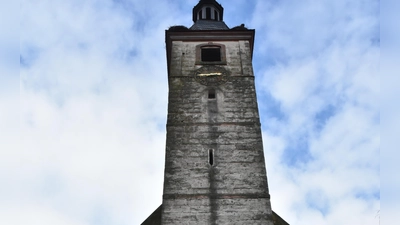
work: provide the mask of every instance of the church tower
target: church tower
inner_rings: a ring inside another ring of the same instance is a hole
[[[266,173],[259,115],[256,97],[252,60],[255,30],[245,28],[244,24],[230,29],[223,21],[223,7],[214,0],[201,0],[193,9],[193,25],[189,28],[182,26],[173,26],[166,31],[166,43],[169,89],[165,167],[163,198],[162,204],[142,225],[160,224],[165,225],[191,224],[230,225],[236,224],[245,225],[274,225],[288,224],[272,211]]]

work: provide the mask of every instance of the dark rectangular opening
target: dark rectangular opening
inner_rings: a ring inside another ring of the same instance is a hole
[[[211,19],[211,8],[207,7],[206,10],[206,19],[209,20]]]
[[[212,89],[208,91],[208,99],[215,99],[216,95],[215,94],[215,90]]]
[[[208,48],[202,48],[201,51],[201,61],[206,62],[217,62],[221,61],[221,52],[219,47],[210,47]]]
[[[213,149],[209,149],[209,163],[212,167],[214,164],[214,156]]]

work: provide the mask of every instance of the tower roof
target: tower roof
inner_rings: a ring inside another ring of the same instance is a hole
[[[227,25],[223,22],[223,7],[217,1],[213,0],[200,0],[198,4],[193,8],[193,19],[194,25],[189,29],[194,30],[225,30],[229,29]]]
[[[223,21],[223,9],[222,5],[217,2],[218,1],[212,0],[200,0],[198,4],[193,8],[193,22],[195,22],[200,19],[200,20],[203,19],[198,17],[198,12],[204,8],[206,5],[211,6],[218,11],[219,11],[219,20],[222,21]]]
[[[189,30],[229,30],[228,26],[222,21],[211,21],[203,20],[199,20],[189,28],[191,29]]]

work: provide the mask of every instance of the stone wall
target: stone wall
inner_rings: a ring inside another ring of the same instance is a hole
[[[172,41],[169,81],[169,95],[166,154],[162,219],[162,224],[253,224],[272,225],[272,214],[269,197],[262,142],[260,123],[256,97],[251,59],[251,49],[248,41],[234,41],[216,42],[226,46],[226,64],[216,65],[210,65],[211,70],[217,70],[223,75],[199,77],[199,71],[208,65],[196,65],[196,46],[208,42],[194,42]],[[209,98],[209,91],[215,93],[215,97]],[[213,157],[212,166],[210,162],[210,153]]]

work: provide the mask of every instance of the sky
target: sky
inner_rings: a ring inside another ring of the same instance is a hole
[[[0,189],[0,224],[61,225],[136,225],[146,219],[161,203],[162,197],[168,89],[165,43],[165,30],[174,25],[192,26],[192,8],[199,0],[138,1],[131,0],[21,0],[19,18],[19,65],[15,62],[18,43],[9,30],[16,29],[4,20],[0,21],[1,42],[0,65],[1,82],[0,98],[3,108],[0,113],[1,138],[0,151],[0,179],[4,182]],[[339,224],[376,225],[380,224],[380,21],[378,0],[252,0],[219,0],[224,8],[224,20],[230,28],[242,24],[256,31],[253,61],[260,114],[268,179],[273,210],[291,224],[306,225],[335,225]],[[19,76],[6,75],[19,69]],[[395,188],[389,189],[387,193],[395,193]],[[11,13],[3,9],[1,14]]]
[[[398,212],[400,211],[400,197],[397,192],[400,188],[400,180],[398,175],[395,171],[400,171],[400,164],[398,163],[399,155],[398,147],[399,143],[398,133],[400,132],[400,119],[398,115],[400,114],[400,104],[398,104],[398,96],[400,96],[400,78],[398,74],[400,70],[400,64],[397,62],[400,57],[400,26],[396,23],[400,18],[398,12],[400,8],[400,2],[391,0],[389,1],[382,1],[381,6],[381,25],[380,30],[382,39],[381,46],[380,68],[382,92],[381,93],[381,132],[383,137],[381,155],[381,203],[382,211],[381,224],[390,224],[399,218]]]

